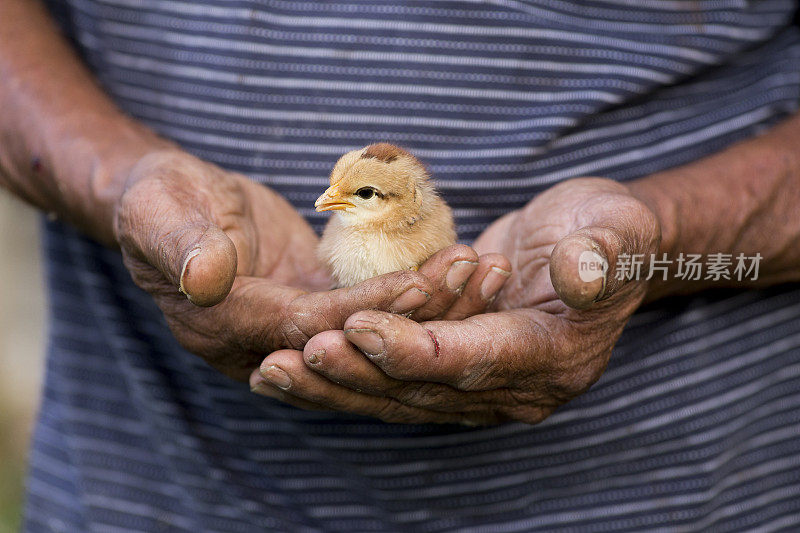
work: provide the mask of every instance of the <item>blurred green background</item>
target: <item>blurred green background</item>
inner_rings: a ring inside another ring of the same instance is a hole
[[[28,443],[37,406],[41,380],[44,342],[44,304],[42,271],[39,256],[39,238],[38,217],[34,210],[11,198],[10,194],[0,188],[0,533],[16,532],[19,528]]]

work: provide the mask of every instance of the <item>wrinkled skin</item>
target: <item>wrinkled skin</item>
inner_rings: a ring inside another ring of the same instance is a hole
[[[459,321],[430,321],[418,323],[398,315],[372,310],[356,312],[346,319],[343,330],[324,331],[312,337],[303,350],[281,350],[271,354],[251,377],[251,384],[259,392],[305,408],[333,409],[377,417],[392,422],[453,422],[472,425],[512,421],[539,423],[559,406],[587,390],[604,372],[614,345],[628,319],[645,297],[646,281],[616,282],[616,259],[619,254],[651,254],[657,251],[661,232],[655,215],[621,184],[595,177],[566,181],[537,196],[527,206],[493,223],[475,243],[476,251],[499,252],[510,259],[513,274],[493,303],[494,312],[472,316]],[[586,284],[579,279],[577,258],[583,250],[592,250],[606,257],[610,265],[605,286],[602,279]]]
[[[155,296],[181,343],[228,374],[242,380],[263,355],[286,347],[268,356],[261,370],[273,377],[279,364],[292,375],[287,391],[271,385],[257,372],[250,379],[259,391],[308,407],[339,409],[396,420],[486,422],[509,419],[535,422],[596,379],[625,320],[642,296],[642,284],[608,285],[599,304],[591,305],[601,286],[575,284],[574,256],[586,247],[604,250],[612,264],[617,253],[647,253],[660,232],[649,211],[629,197],[624,187],[600,181],[564,183],[537,197],[523,210],[497,222],[476,244],[477,250],[509,253],[516,270],[510,285],[495,301],[499,313],[471,317],[493,298],[479,290],[494,272],[488,265],[511,269],[496,256],[479,256],[463,247],[447,250],[424,265],[420,276],[407,272],[345,292],[306,292],[327,287],[310,251],[315,239],[303,221],[275,193],[186,155],[116,109],[58,32],[40,2],[5,0],[0,3],[0,139],[0,184],[39,208],[75,225],[100,242],[121,248],[135,280]],[[629,182],[629,188],[659,214],[665,253],[761,253],[763,262],[758,281],[729,283],[742,289],[800,281],[800,219],[797,215],[800,175],[797,141],[800,136],[800,117],[796,114],[767,131],[697,161]],[[430,288],[429,301],[409,316],[418,321],[468,318],[462,322],[427,322],[421,329],[412,322],[362,309],[397,309],[396,292],[415,286]],[[712,286],[709,281],[650,282],[647,298],[695,292]],[[365,332],[375,328],[388,340],[372,363],[344,341],[348,338],[366,350]],[[459,262],[470,276],[465,286],[444,284],[446,268]],[[195,308],[176,292],[179,284],[197,305],[208,306],[231,294],[221,305],[208,309]],[[585,226],[599,228],[564,241],[559,240]],[[202,252],[186,262],[198,244]],[[128,191],[118,200],[127,176]],[[563,300],[585,311],[567,309]]]
[[[323,331],[343,329],[346,318],[360,310],[378,310],[402,313],[418,319],[467,316],[484,311],[487,303],[462,287],[467,278],[486,276],[493,266],[508,268],[508,261],[494,253],[480,258],[468,246],[453,246],[437,253],[417,271],[396,272],[366,281],[354,287],[327,291],[332,282],[316,258],[317,236],[301,216],[276,193],[240,175],[223,170],[180,151],[170,150],[146,155],[130,171],[126,187],[114,211],[114,230],[126,264],[135,282],[154,297],[179,343],[225,374],[243,382],[269,353],[286,347],[301,350],[310,338]],[[446,284],[448,269],[457,262],[460,266],[457,284],[451,288]]]

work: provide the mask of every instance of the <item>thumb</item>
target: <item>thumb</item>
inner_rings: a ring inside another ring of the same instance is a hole
[[[557,242],[551,254],[550,265],[550,276],[554,289],[564,303],[576,309],[585,309],[602,300],[606,300],[616,294],[628,283],[636,281],[636,277],[619,279],[616,272],[621,259],[631,264],[635,260],[641,263],[642,280],[647,274],[646,268],[651,255],[657,251],[660,238],[660,228],[654,214],[646,206],[631,198],[632,205],[620,215],[618,209],[613,216],[601,218],[596,225],[586,226],[568,235]]]
[[[212,306],[224,300],[233,285],[237,269],[237,253],[234,244],[225,232],[212,221],[190,195],[175,195],[165,191],[159,180],[143,180],[127,191],[123,197],[117,210],[115,225],[117,237],[126,259],[134,259],[126,261],[137,284],[148,290],[156,286],[163,286],[165,280],[177,290],[186,295],[189,301],[199,306]],[[159,272],[163,279],[154,284],[152,267]]]
[[[177,281],[179,291],[185,295],[189,301],[196,305],[205,307],[215,305],[224,299],[230,291],[235,279],[237,268],[237,253],[232,240],[217,226],[210,223],[206,225],[184,227],[186,234],[185,243],[178,242],[176,250],[181,250],[177,257],[182,257],[181,265]],[[167,267],[171,276],[175,274],[171,263]]]

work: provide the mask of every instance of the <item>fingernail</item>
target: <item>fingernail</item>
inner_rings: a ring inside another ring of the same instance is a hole
[[[183,294],[187,296],[191,302],[191,297],[186,291],[184,285],[186,273],[190,262],[192,259],[201,253],[201,247],[197,247],[191,250],[184,261],[181,272],[179,280],[179,291]]]
[[[261,372],[263,377],[272,384],[284,390],[288,390],[292,384],[291,378],[289,376],[285,371],[275,365],[271,365]]]
[[[325,355],[326,351],[323,349],[319,349],[309,354],[308,358],[308,362],[311,364],[317,364],[319,363],[321,358]]]
[[[251,387],[251,392],[261,395],[268,396],[272,396],[273,393],[270,387],[263,381],[259,381]]]
[[[481,285],[481,289],[480,290],[481,296],[484,300],[488,300],[494,296],[500,289],[511,274],[511,273],[496,267],[491,267],[491,270],[489,271]]]
[[[605,294],[607,285],[607,272],[603,272],[602,279],[602,284],[597,294],[593,300],[595,302],[602,300]]]
[[[445,279],[447,287],[452,291],[458,291],[467,281],[476,268],[478,264],[477,262],[463,260],[454,262],[449,269]]]
[[[377,355],[384,352],[384,345],[383,340],[375,331],[368,329],[350,329],[345,331],[346,334],[349,341],[355,344],[363,351],[369,355]]]
[[[418,308],[425,304],[431,296],[426,292],[416,288],[411,288],[395,300],[389,310],[394,313],[403,314]]]

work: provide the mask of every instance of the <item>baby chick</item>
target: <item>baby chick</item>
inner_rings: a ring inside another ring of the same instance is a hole
[[[411,154],[399,147],[386,143],[378,143],[347,153],[338,160],[330,176],[330,186],[315,202],[316,211],[337,211],[326,226],[321,240],[318,254],[321,261],[329,266],[338,286],[351,286],[374,276],[403,269],[415,269],[437,251],[455,243],[456,237],[451,211],[435,190],[423,165]]]

